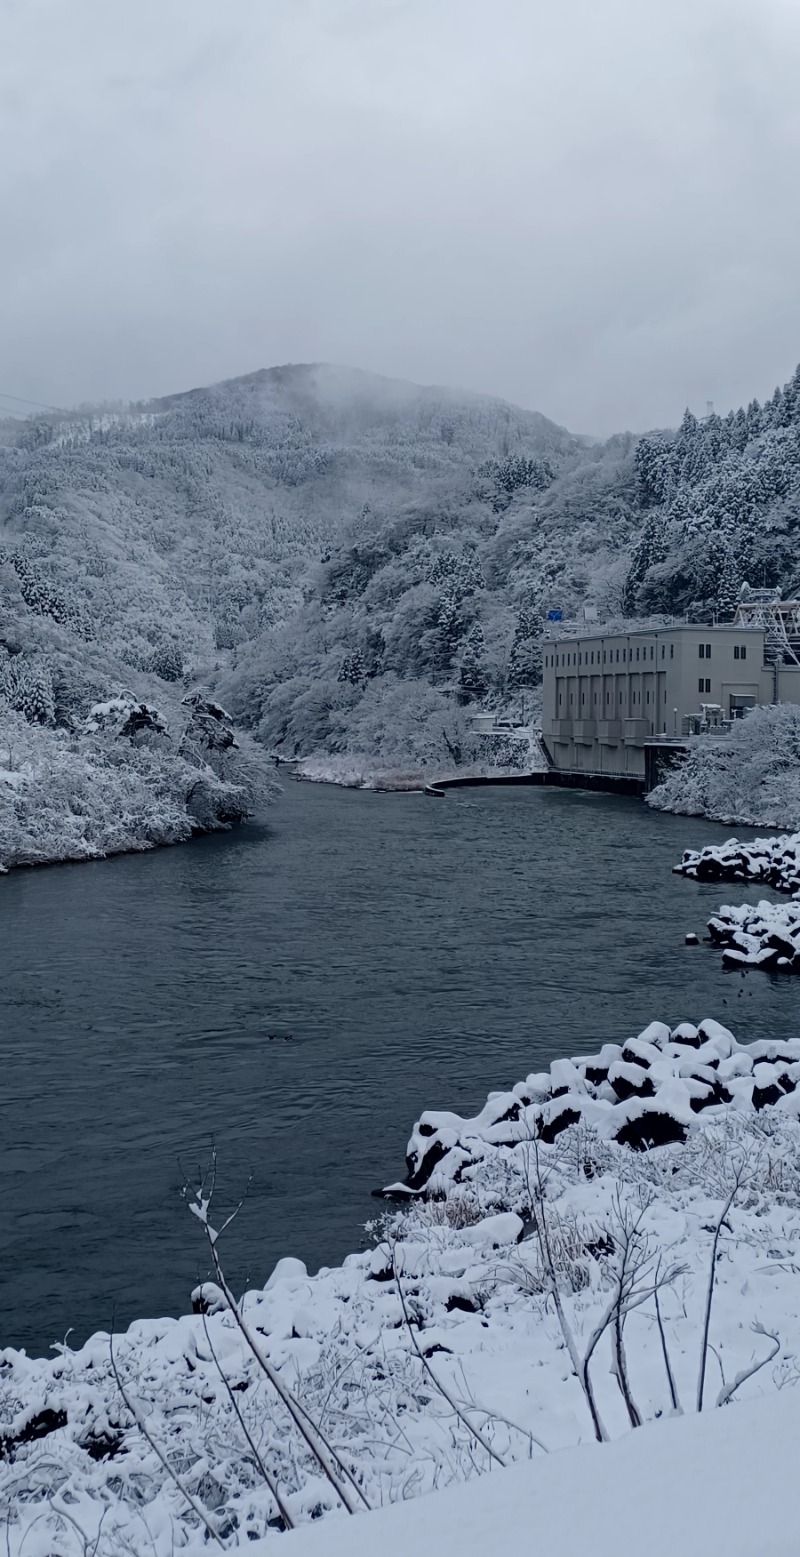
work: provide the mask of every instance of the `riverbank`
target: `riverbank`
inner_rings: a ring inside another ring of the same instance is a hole
[[[229,1547],[243,1547],[284,1523],[301,1524],[340,1511],[343,1498],[372,1509],[571,1445],[623,1436],[633,1423],[684,1410],[709,1409],[795,1383],[800,1314],[796,1277],[800,1128],[782,1105],[739,1088],[730,1104],[713,1103],[700,1115],[688,1108],[685,1141],[642,1152],[609,1138],[587,1114],[550,1141],[539,1126],[552,1102],[532,1096],[539,1082],[530,1077],[510,1094],[489,1099],[495,1118],[447,1125],[458,1116],[423,1115],[411,1141],[430,1143],[436,1133],[461,1168],[426,1181],[437,1194],[373,1225],[373,1247],[311,1277],[298,1259],[281,1260],[265,1287],[226,1297],[220,1268],[193,1293],[197,1313],[179,1319],[139,1321],[114,1340],[99,1332],[74,1353],[64,1344],[50,1360],[5,1350],[0,1366],[5,1434],[0,1491],[15,1514],[6,1536],[11,1557],[73,1556],[98,1537],[98,1557],[129,1545],[168,1557],[175,1545],[198,1543],[204,1520]],[[749,1050],[715,1023],[650,1030],[617,1046],[634,1068],[649,1048],[717,1076],[726,1061],[748,1059],[754,1085],[762,1063],[800,1072],[795,1046]],[[290,1421],[271,1372],[334,1452],[332,1476]],[[203,1245],[205,1220],[218,1229],[227,1213],[201,1190],[197,1235],[207,1263],[225,1258],[225,1236]],[[548,1077],[551,1099],[573,1096],[583,1059],[568,1085],[554,1065]]]
[[[223,710],[197,693],[181,701],[174,692],[169,702],[171,725],[161,711],[125,693],[93,706],[74,731],[32,722],[0,701],[0,872],[23,866],[97,860],[125,853],[143,852],[230,827],[276,797],[279,789],[264,756],[246,734],[234,733]]]

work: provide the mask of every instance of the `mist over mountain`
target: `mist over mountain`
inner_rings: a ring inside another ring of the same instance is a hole
[[[542,620],[552,606],[568,614],[589,603],[604,617],[662,612],[729,613],[742,580],[791,587],[800,571],[800,374],[763,406],[698,421],[688,413],[679,430],[598,442],[571,434],[538,414],[489,398],[382,378],[350,368],[319,364],[280,367],[133,406],[86,407],[2,424],[0,443],[0,690],[15,712],[45,730],[76,731],[93,703],[124,688],[162,706],[195,688],[217,693],[268,748],[286,756],[357,753],[379,764],[467,759],[469,706],[517,707],[539,684]]]

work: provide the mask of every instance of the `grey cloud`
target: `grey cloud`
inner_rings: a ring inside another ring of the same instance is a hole
[[[800,295],[797,290],[800,14],[790,0],[673,0],[669,6],[642,0],[312,0],[142,0],[133,8],[98,0],[21,0],[0,10],[1,390],[59,403],[162,393],[288,360],[338,360],[390,374],[500,393],[584,431],[674,423],[686,402],[727,406],[771,391],[800,358]]]

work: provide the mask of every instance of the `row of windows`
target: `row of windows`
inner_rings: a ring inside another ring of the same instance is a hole
[[[698,689],[701,694],[702,692],[711,693],[711,682],[710,678],[699,678],[698,683]]]
[[[735,645],[733,649],[733,656],[735,660],[742,660],[746,659],[747,653],[747,647],[745,643],[741,645]],[[710,643],[702,643],[698,645],[698,654],[700,659],[710,659],[712,647]]]
[[[587,652],[580,651],[545,655],[545,666],[551,668],[558,666],[591,665],[601,665],[601,650]],[[622,663],[627,662],[627,649],[602,650],[602,663],[620,663],[620,654]],[[703,659],[711,659],[712,645],[707,642],[698,644],[698,658]],[[745,660],[747,655],[747,645],[734,645],[733,656],[735,660]],[[648,657],[647,647],[641,647],[641,659],[645,661]],[[666,645],[661,644],[661,660],[666,659]],[[669,658],[674,660],[674,644],[669,644]],[[649,645],[649,659],[654,660],[654,645]],[[640,647],[635,650],[635,660],[640,662]],[[634,650],[630,649],[630,663],[634,661]]]
[[[565,653],[545,656],[545,667],[561,666],[601,664],[601,651]],[[627,649],[602,651],[602,663],[620,663],[620,652],[623,664],[627,662]],[[645,661],[648,657],[646,646],[641,648],[641,659]],[[661,660],[666,658],[666,645],[661,645]],[[674,644],[669,644],[670,658],[674,659]],[[654,646],[650,645],[649,659],[654,660]],[[640,647],[635,650],[635,660],[640,662]],[[630,649],[630,663],[634,661],[634,650]],[[710,659],[710,645],[708,645],[708,656]]]

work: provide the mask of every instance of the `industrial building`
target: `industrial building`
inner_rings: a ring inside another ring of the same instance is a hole
[[[647,788],[655,779],[668,749],[683,748],[687,737],[711,729],[722,730],[758,703],[800,702],[800,605],[758,600],[741,604],[733,622],[720,627],[679,623],[623,633],[591,626],[543,644],[543,740],[556,772],[623,778],[640,781]]]

